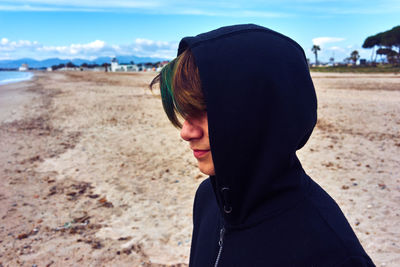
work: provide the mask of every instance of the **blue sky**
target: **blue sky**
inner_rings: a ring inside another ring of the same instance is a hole
[[[101,56],[128,55],[174,58],[180,38],[193,35],[227,25],[247,23],[255,23],[272,29],[282,33],[297,41],[303,48],[313,63],[315,58],[310,50],[313,44],[319,44],[322,49],[319,56],[320,60],[327,61],[333,56],[336,61],[341,61],[354,50],[358,50],[363,58],[370,58],[371,50],[362,49],[361,46],[366,37],[391,28],[400,24],[400,0],[392,0],[259,0],[203,1],[165,0],[27,0],[0,0],[0,59],[16,59],[26,57],[41,59],[52,57],[67,58],[86,58],[91,59]]]

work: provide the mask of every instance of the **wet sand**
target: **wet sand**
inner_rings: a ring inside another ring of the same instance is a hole
[[[30,105],[34,100],[35,94],[27,89],[31,83],[26,83],[21,82],[17,83],[13,83],[5,85],[0,85],[0,122],[10,122],[17,119],[21,118],[24,114],[24,105]]]
[[[146,87],[155,73],[126,74],[120,73],[55,72],[51,73],[36,73],[33,80],[12,85],[0,86],[2,103],[10,103],[3,109],[13,116],[2,115],[0,129],[0,217],[0,263],[4,266],[103,266],[187,266],[190,247],[193,196],[198,185],[205,177],[198,170],[188,147],[179,137],[179,132],[171,126],[163,112],[159,97],[150,93]],[[378,266],[396,266],[400,264],[400,176],[400,77],[388,74],[367,75],[314,73],[313,77],[319,100],[319,118],[317,126],[307,145],[298,153],[306,172],[332,195],[341,207],[367,252]],[[21,102],[3,101],[14,93],[15,85],[23,96]]]

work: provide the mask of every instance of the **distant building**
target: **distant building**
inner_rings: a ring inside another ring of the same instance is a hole
[[[140,67],[135,64],[131,64],[123,63],[119,64],[117,59],[115,58],[114,57],[111,61],[111,72],[136,72],[140,71]]]
[[[53,71],[52,67],[47,67],[46,71],[47,70],[49,72]]]
[[[114,57],[111,61],[111,72],[116,72],[119,67],[118,60],[115,58]]]
[[[29,68],[28,64],[23,63],[19,68],[19,71],[27,71]]]

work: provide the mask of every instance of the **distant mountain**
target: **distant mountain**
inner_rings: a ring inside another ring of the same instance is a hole
[[[20,67],[22,63],[28,64],[29,68],[45,68],[50,67],[54,65],[65,64],[71,62],[76,65],[80,65],[84,63],[91,64],[98,64],[100,65],[104,63],[110,63],[112,58],[113,57],[99,57],[93,60],[89,60],[76,58],[77,59],[67,59],[51,58],[43,60],[37,60],[30,58],[25,58],[14,60],[0,60],[0,69],[11,69]],[[127,63],[134,62],[135,64],[146,63],[155,63],[161,61],[168,60],[164,58],[141,57],[133,56],[117,56],[118,62],[121,63]]]

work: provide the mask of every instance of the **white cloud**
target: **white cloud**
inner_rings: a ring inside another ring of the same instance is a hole
[[[132,55],[144,57],[150,57],[173,58],[176,52],[178,44],[174,42],[155,41],[153,40],[139,38],[133,41],[133,43],[120,45],[116,44],[108,44],[104,41],[100,40],[96,40],[92,42],[81,44],[75,44],[56,46],[50,46],[41,44],[36,41],[23,40],[17,41],[11,41],[6,38],[2,38],[0,41],[0,50],[4,55],[7,51],[7,58],[11,57],[15,59],[25,57],[31,57],[41,59],[52,57],[69,58],[82,58],[91,59],[102,56],[128,55]]]
[[[36,41],[34,41],[32,42],[28,40],[10,41],[6,38],[2,38],[0,44],[0,51],[5,52],[3,51],[11,52],[15,51],[19,49],[26,49],[30,50],[38,48],[41,45]]]
[[[151,57],[174,58],[176,54],[178,43],[174,42],[157,41],[141,38],[136,38],[133,43],[126,45],[111,45],[110,48],[113,48],[114,54],[125,55],[133,55],[145,57]]]
[[[326,49],[330,50],[335,51],[345,52],[346,50],[341,47],[337,46],[333,46]]]
[[[316,45],[323,46],[328,43],[333,43],[340,42],[345,40],[344,38],[336,37],[317,37],[312,39],[313,44]]]
[[[90,43],[84,44],[72,44],[68,46],[47,46],[39,47],[37,51],[56,52],[72,55],[83,54],[89,54],[101,52],[106,46],[105,42],[100,40],[96,40],[96,41]]]

